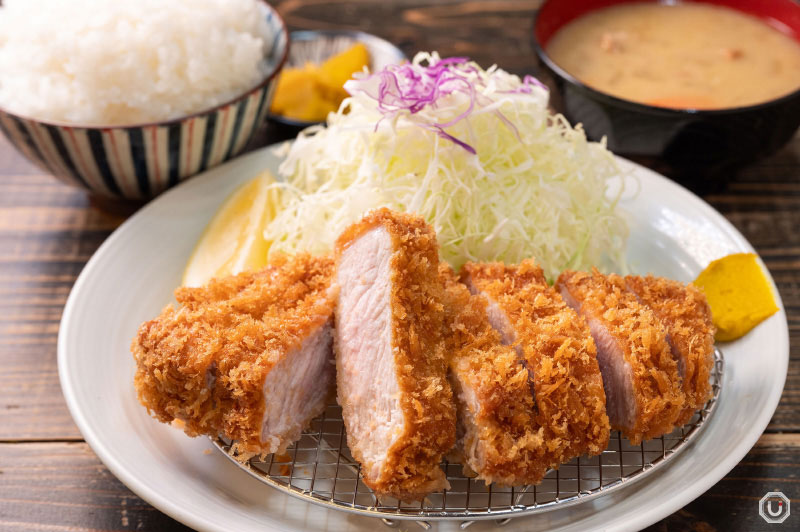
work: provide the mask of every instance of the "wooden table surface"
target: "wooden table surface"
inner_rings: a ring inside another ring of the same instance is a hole
[[[59,385],[56,362],[56,340],[63,306],[77,275],[100,244],[125,218],[99,210],[82,191],[63,185],[25,161],[4,139],[0,140],[0,402],[0,530],[182,530],[186,528],[144,502],[113,477],[85,443],[67,411]],[[723,190],[703,198],[727,217],[758,250],[775,279],[787,310],[791,340],[791,362],[782,400],[764,435],[739,465],[701,497],[654,526],[651,530],[800,530],[800,380],[800,134],[787,147],[765,161],[741,170]],[[410,56],[417,50],[438,50],[443,55],[468,55],[486,67],[495,62],[514,73],[529,73],[536,63],[528,34],[536,2],[511,0],[491,1],[431,2],[366,0],[343,2],[319,0],[287,0],[276,4],[291,28],[357,28],[393,40]],[[768,525],[758,516],[757,501],[771,490],[781,490],[797,507],[784,525]],[[264,134],[254,148],[269,141]]]

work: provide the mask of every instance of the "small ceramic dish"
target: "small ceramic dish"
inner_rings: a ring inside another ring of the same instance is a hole
[[[533,29],[534,47],[541,62],[554,81],[561,100],[555,106],[573,123],[582,123],[587,135],[595,141],[605,136],[610,150],[643,163],[698,190],[722,181],[744,165],[769,155],[784,145],[800,126],[800,89],[782,97],[756,105],[714,110],[676,109],[652,106],[615,97],[587,86],[555,63],[545,51],[550,38],[564,25],[589,11],[632,0],[546,0],[538,10]],[[800,40],[800,4],[792,0],[707,0],[712,4],[726,6],[763,19]]]
[[[359,41],[367,47],[370,58],[370,71],[374,72],[382,69],[388,65],[400,63],[407,59],[404,53],[392,43],[376,36],[358,31],[336,30],[305,30],[291,32],[290,36],[291,44],[291,49],[286,67],[300,67],[307,63],[320,64],[333,55],[343,51]],[[301,121],[270,113],[269,120],[282,126],[281,131],[285,133],[283,138],[292,138],[302,129],[321,122],[311,121]]]
[[[52,122],[25,117],[0,108],[0,129],[14,146],[31,161],[63,182],[82,188],[94,195],[117,200],[147,200],[186,179],[236,156],[243,150],[256,130],[264,123],[278,74],[288,57],[289,48],[288,29],[276,10],[264,2],[267,23],[272,37],[272,44],[267,58],[268,74],[259,84],[232,100],[210,109],[188,116],[162,122],[104,127]]]

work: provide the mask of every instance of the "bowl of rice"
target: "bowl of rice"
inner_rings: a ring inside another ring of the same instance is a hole
[[[37,0],[4,0],[0,10],[0,130],[23,155],[59,179],[100,196],[128,200],[146,200],[192,176],[238,155],[265,120],[277,76],[288,56],[289,40],[285,24],[276,11],[263,0],[139,0],[132,2]]]

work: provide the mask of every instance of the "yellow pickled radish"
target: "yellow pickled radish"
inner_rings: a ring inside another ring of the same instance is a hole
[[[344,83],[351,78],[354,73],[362,71],[370,62],[369,52],[363,43],[357,43],[349,48],[331,57],[320,65],[308,63],[301,67],[292,67],[284,69],[281,73],[270,109],[271,113],[292,119],[311,122],[324,121],[330,112],[336,112],[347,94],[343,87]]]
[[[743,336],[761,322],[778,311],[772,289],[755,254],[749,253],[737,253],[711,262],[699,275],[693,283],[704,292],[712,312],[713,322],[717,329],[715,339],[719,341],[731,341]]]
[[[303,68],[287,69],[281,73],[271,108],[272,113],[288,118],[305,121],[315,121],[324,120],[330,112],[334,112],[338,109],[338,105],[344,97],[339,94],[335,89],[329,88],[320,76],[317,66],[306,64]]]
[[[260,269],[266,265],[270,242],[264,239],[263,231],[267,223],[275,217],[281,207],[281,196],[280,189],[270,186],[276,181],[270,172],[266,171],[236,189],[225,201],[210,222],[197,243],[184,271],[182,285],[187,286],[201,286],[212,278],[239,273],[243,271]]]
[[[359,42],[347,49],[327,59],[320,67],[321,73],[331,87],[341,90],[345,94],[343,88],[344,83],[350,79],[354,73],[362,71],[365,66],[369,66],[370,62],[369,52],[364,44]]]

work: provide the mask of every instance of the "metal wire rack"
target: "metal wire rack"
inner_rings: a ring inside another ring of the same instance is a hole
[[[452,489],[431,494],[422,503],[406,503],[393,499],[378,499],[362,481],[359,464],[353,459],[347,446],[340,406],[329,404],[322,415],[314,419],[301,438],[282,455],[269,455],[265,460],[253,459],[245,463],[237,461],[229,440],[219,438],[212,441],[228,458],[260,481],[306,501],[335,509],[378,518],[391,527],[399,526],[399,520],[415,520],[424,530],[430,527],[429,520],[460,520],[463,529],[476,520],[495,519],[500,526],[513,518],[556,509],[590,500],[642,478],[666,464],[697,437],[714,411],[720,394],[724,364],[722,353],[717,349],[711,379],[713,396],[686,425],[669,434],[635,446],[613,430],[608,448],[598,456],[577,458],[548,473],[539,485],[514,488],[487,485],[482,481],[464,475],[461,465],[444,461],[442,465]]]

